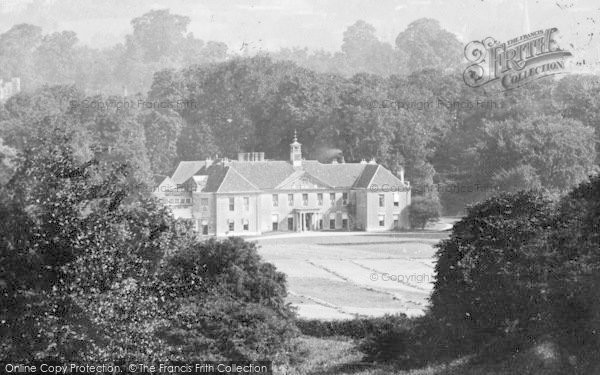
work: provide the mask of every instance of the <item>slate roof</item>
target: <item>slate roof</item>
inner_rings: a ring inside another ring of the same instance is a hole
[[[206,161],[181,161],[174,172],[171,177],[173,183],[177,184],[181,184],[188,180],[188,179],[194,175],[204,167],[208,165]]]
[[[296,171],[289,176],[283,181],[278,185],[274,188],[277,189],[282,188],[287,185],[301,178],[305,177],[319,185],[321,185],[325,187],[332,187],[328,185],[328,184],[312,175],[307,173],[305,170],[301,169],[297,169]]]
[[[372,185],[376,185],[379,187],[385,187],[393,191],[409,190],[408,184],[403,184],[401,180],[395,176],[387,169],[379,165],[371,182],[367,188]]]
[[[273,161],[251,162],[239,162],[235,161],[229,163],[228,166],[234,169],[259,189],[273,189],[280,184],[296,171],[290,163],[286,161]]]
[[[260,189],[255,185],[242,176],[236,169],[231,167],[227,167],[227,171],[217,191],[218,192],[260,192]]]
[[[158,174],[154,174],[156,175],[153,175],[153,180],[154,186],[157,186],[161,184],[165,179],[170,178],[167,176]]]
[[[359,177],[354,183],[353,188],[368,188],[375,174],[379,168],[379,165],[375,164],[367,164]]]
[[[395,186],[402,186],[402,182],[389,171],[382,166],[375,164],[353,163],[323,164],[317,161],[302,161],[302,168],[294,168],[289,161],[272,161],[246,162],[232,161],[225,164],[215,164],[204,167],[206,162],[181,162],[171,179],[176,183],[180,183],[181,177],[189,174],[186,180],[195,175],[208,175],[203,192],[259,192],[263,190],[275,190],[286,181],[288,182],[302,175],[312,176],[318,181],[335,188],[345,189],[356,188],[368,188],[371,184]]]
[[[317,161],[303,161],[303,169],[309,174],[321,180],[331,186],[337,188],[351,188],[355,182],[361,175],[363,171],[369,164],[351,163],[327,164],[323,164]]]

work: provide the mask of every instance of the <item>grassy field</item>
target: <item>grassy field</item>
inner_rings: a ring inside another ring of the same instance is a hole
[[[297,362],[283,368],[275,369],[274,374],[299,375],[309,374],[320,375],[348,374],[355,375],[562,375],[573,374],[573,372],[559,369],[552,352],[543,344],[529,351],[497,363],[489,364],[475,364],[468,358],[462,358],[449,363],[439,364],[417,369],[403,370],[384,364],[365,363],[361,361],[363,355],[356,348],[355,343],[351,340],[343,337],[324,339],[304,336],[298,339],[298,345],[301,350],[302,356]],[[589,372],[585,371],[577,374],[598,374],[598,371]],[[596,369],[600,371],[600,366]]]
[[[410,316],[417,316],[422,314],[427,305],[427,299],[431,291],[433,281],[434,251],[433,245],[448,235],[444,233],[428,232],[424,233],[388,233],[382,234],[326,235],[294,237],[276,236],[264,238],[257,241],[260,246],[259,252],[266,261],[270,262],[287,275],[289,296],[288,300],[298,309],[299,317],[317,319],[342,319],[398,313],[404,313]]]

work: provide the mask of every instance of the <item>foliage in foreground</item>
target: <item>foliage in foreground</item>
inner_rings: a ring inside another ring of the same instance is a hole
[[[354,339],[362,339],[367,337],[378,331],[384,330],[390,326],[401,326],[408,325],[410,320],[406,315],[402,314],[396,315],[386,315],[382,317],[370,318],[358,318],[350,320],[338,320],[326,321],[315,319],[306,320],[300,319],[296,321],[296,325],[302,334],[318,338],[344,336]]]
[[[478,360],[486,362],[510,357],[542,347],[548,347],[556,359],[553,369],[585,373],[595,365],[600,347],[600,278],[600,176],[577,187],[555,205],[544,194],[534,191],[500,194],[470,208],[466,217],[455,225],[451,237],[438,245],[437,277],[431,300],[431,311],[424,317],[416,319],[409,325],[395,325],[374,334],[363,342],[362,348],[369,360],[394,361],[407,368],[474,354]]]
[[[132,197],[127,168],[93,159],[84,165],[75,163],[67,136],[53,134],[20,156],[16,171],[7,184],[0,187],[0,318],[0,357],[20,361],[45,358],[61,361],[138,361],[169,360],[270,359],[283,361],[291,349],[290,340],[295,334],[292,311],[285,303],[285,277],[271,265],[262,262],[254,245],[239,239],[199,242],[163,208],[159,208],[154,201]]]

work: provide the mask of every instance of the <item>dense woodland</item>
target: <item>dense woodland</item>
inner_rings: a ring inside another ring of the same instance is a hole
[[[78,152],[84,155],[91,145],[106,149],[109,158],[132,164],[142,180],[153,174],[169,174],[180,160],[194,160],[217,156],[234,157],[238,151],[264,151],[270,159],[286,159],[292,132],[297,129],[306,158],[328,162],[342,154],[347,162],[373,158],[396,173],[403,166],[416,194],[440,197],[447,214],[460,213],[466,204],[498,192],[534,187],[561,194],[596,171],[600,82],[579,74],[541,80],[518,90],[492,94],[465,86],[462,80],[462,46],[452,34],[440,28],[436,20],[419,19],[398,34],[395,47],[379,41],[372,26],[360,20],[346,30],[339,54],[293,50],[247,57],[227,53],[225,44],[204,42],[185,32],[190,19],[164,11],[152,11],[131,21],[134,30],[124,43],[106,51],[79,46],[75,34],[68,31],[46,35],[34,25],[17,25],[0,36],[0,77],[20,76],[25,92],[10,99],[0,108],[2,155],[21,149],[42,128],[56,126],[74,131]]]

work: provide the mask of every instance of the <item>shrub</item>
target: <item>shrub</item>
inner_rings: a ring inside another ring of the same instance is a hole
[[[283,362],[291,349],[290,340],[295,334],[291,310],[284,302],[286,292],[284,275],[260,259],[253,244],[237,239],[201,243],[153,200],[133,197],[127,167],[92,160],[82,165],[75,162],[69,140],[56,137],[45,139],[18,159],[17,167],[8,184],[0,186],[0,351],[0,357],[17,361],[46,360],[91,362],[200,360],[219,359],[270,359]]]
[[[454,352],[449,350],[441,338],[440,333],[442,329],[440,322],[432,317],[430,313],[424,316],[415,318],[398,320],[391,319],[378,326],[364,339],[359,343],[359,348],[365,355],[364,359],[368,361],[393,362],[396,367],[407,368],[418,367],[437,362],[452,359]]]
[[[325,321],[314,319],[309,320],[301,319],[296,321],[296,325],[302,334],[317,337],[323,337],[346,336],[355,339],[362,339],[372,335],[375,332],[381,331],[383,327],[388,327],[391,325],[405,325],[411,320],[403,314],[396,315],[387,315],[382,317],[372,318],[360,318],[348,320],[339,320]]]
[[[564,348],[568,348],[573,353],[597,353],[600,349],[600,180],[600,176],[595,176],[588,182],[582,183],[560,201],[546,246],[551,261],[548,274],[549,284],[549,297],[552,303],[553,329]]]
[[[413,320],[412,325],[389,325],[364,340],[361,347],[368,359],[386,361],[393,360],[407,367],[453,358],[459,355],[474,354],[482,361],[500,360],[510,354],[534,352],[542,347],[552,347],[557,373],[596,373],[598,368],[597,354],[600,350],[600,211],[600,176],[577,187],[555,207],[546,195],[533,191],[501,194],[469,208],[467,217],[455,224],[450,238],[438,244],[437,276],[431,299],[431,310],[425,317]]]
[[[404,319],[401,321],[394,319],[383,319],[371,332],[365,339],[361,341],[359,348],[365,355],[364,359],[368,361],[396,361],[400,362],[405,361],[409,358],[411,354],[409,346],[411,345],[411,329],[414,325],[408,320]]]
[[[417,196],[413,198],[409,207],[409,221],[412,228],[417,228],[424,229],[427,223],[433,221],[437,221],[440,215],[441,207],[438,199],[422,196]]]
[[[434,318],[439,320],[443,329],[441,336],[447,341],[446,345],[458,353],[480,351],[488,344],[497,348],[503,348],[496,340],[506,343],[513,343],[506,350],[517,349],[522,345],[526,345],[530,337],[535,337],[545,331],[549,313],[545,291],[544,271],[547,262],[541,240],[551,220],[552,208],[548,199],[540,193],[532,192],[504,193],[493,197],[468,209],[468,215],[462,220],[455,224],[450,238],[438,244],[436,272],[436,281],[431,299],[432,303],[431,312]]]

